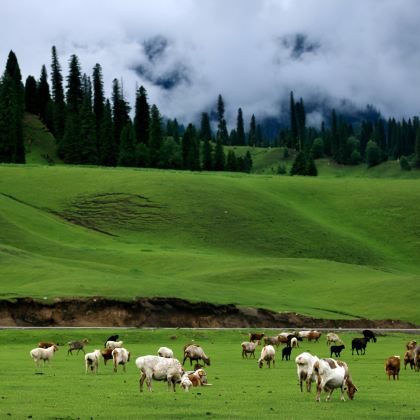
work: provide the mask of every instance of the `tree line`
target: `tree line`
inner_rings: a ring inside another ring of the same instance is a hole
[[[39,79],[29,75],[23,85],[18,60],[12,50],[9,54],[5,70],[0,80],[0,162],[25,163],[22,117],[25,111],[38,115],[55,137],[58,155],[65,163],[197,170],[236,171],[250,172],[252,168],[252,158],[248,150],[244,155],[237,156],[231,147],[226,154],[226,146],[282,146],[296,154],[290,173],[304,175],[317,175],[317,169],[314,160],[326,156],[340,164],[355,165],[365,161],[370,167],[389,159],[400,159],[402,168],[420,167],[420,123],[418,117],[400,121],[390,117],[387,121],[380,117],[375,121],[364,120],[355,128],[333,109],[328,121],[318,129],[307,125],[304,99],[295,100],[293,92],[290,93],[290,124],[279,131],[277,138],[271,143],[264,138],[261,124],[257,123],[255,115],[251,116],[248,131],[245,130],[242,108],[237,111],[236,126],[229,131],[225,117],[225,109],[223,97],[218,95],[215,115],[217,122],[216,133],[212,129],[212,121],[208,112],[202,112],[199,128],[191,123],[185,128],[175,119],[163,118],[157,106],[149,103],[146,89],[142,85],[136,90],[133,119],[130,106],[124,95],[122,84],[115,78],[112,83],[111,99],[105,97],[101,64],[95,65],[90,76],[82,72],[79,58],[74,54],[70,57],[68,73],[65,85],[56,49],[53,45],[51,53],[51,69],[49,78],[46,66],[42,66]]]

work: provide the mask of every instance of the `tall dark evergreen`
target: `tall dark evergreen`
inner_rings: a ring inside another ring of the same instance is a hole
[[[414,165],[416,168],[420,168],[420,125],[418,125],[416,130],[415,143],[415,147],[414,151],[415,155],[414,160]]]
[[[80,111],[80,141],[79,139],[80,163],[93,164],[98,163],[98,153],[96,131],[96,126],[95,117],[93,113],[92,100],[92,87],[90,79],[85,75],[83,75],[82,80],[83,102]]]
[[[220,142],[224,145],[228,144],[229,137],[227,129],[226,122],[224,115],[225,111],[224,102],[222,97],[219,93],[217,104],[217,108],[218,128],[216,136],[216,137],[220,139]]]
[[[118,166],[126,166],[131,167],[136,166],[135,143],[135,136],[133,126],[130,120],[124,127],[121,133],[119,152],[118,159]]]
[[[160,150],[163,140],[163,136],[162,119],[159,111],[156,105],[152,105],[151,110],[150,128],[149,139],[150,163],[151,167],[159,167]]]
[[[128,123],[129,119],[129,105],[125,100],[123,94],[120,84],[117,79],[114,79],[112,89],[112,104],[115,142],[119,145],[122,130],[124,126]]]
[[[189,124],[186,129],[182,139],[182,150],[183,164],[183,168],[194,171],[200,170],[200,162],[199,143],[198,138],[195,127],[191,124]]]
[[[30,75],[27,78],[25,84],[25,111],[34,114],[39,114],[38,100],[37,87],[37,83],[34,77]]]
[[[25,151],[23,139],[23,130],[22,121],[25,104],[24,95],[24,88],[22,82],[21,74],[16,55],[10,51],[3,76],[0,81],[0,162],[13,163],[25,163]]]
[[[225,170],[228,171],[234,172],[238,170],[238,165],[236,156],[233,150],[231,150],[233,149],[229,150],[227,155],[226,162]]]
[[[214,154],[213,165],[214,170],[219,171],[223,171],[225,167],[225,157],[221,136],[217,136],[216,138],[216,142]]]
[[[52,109],[52,130],[55,137],[59,142],[64,135],[66,115],[66,108],[64,95],[63,80],[60,63],[59,64],[56,48],[54,45],[52,48],[51,77],[52,87],[52,98],[53,102]]]
[[[50,128],[51,126],[51,114],[50,116],[51,109],[51,105],[50,101],[51,101],[50,91],[47,72],[45,65],[43,65],[41,71],[41,75],[38,84],[38,97],[39,111],[39,115],[42,121]]]
[[[104,108],[104,113],[101,125],[99,147],[99,152],[98,150],[99,158],[99,164],[106,166],[116,166],[117,162],[118,149],[113,131],[112,111],[110,101],[106,100]]]
[[[203,153],[202,166],[203,170],[207,171],[211,171],[213,168],[213,160],[212,156],[213,152],[213,148],[211,142],[209,138],[207,138],[203,140]]]
[[[335,109],[332,110],[331,121],[331,138],[330,136],[331,144],[331,151],[333,159],[337,162],[341,161],[340,160],[340,142],[339,133],[338,122],[336,113]]]
[[[69,72],[67,78],[67,90],[66,92],[67,108],[69,112],[78,113],[82,104],[83,100],[82,82],[82,78],[80,66],[78,57],[74,54],[70,57],[69,66]]]
[[[236,132],[236,139],[237,143],[236,144],[241,146],[245,145],[246,141],[245,135],[244,124],[242,109],[240,108],[239,107],[237,115]]]
[[[146,89],[141,85],[137,91],[136,96],[135,109],[134,126],[136,137],[137,143],[141,143],[147,145],[149,142],[150,111],[150,109],[148,102]],[[176,130],[178,133],[178,126]],[[174,138],[176,142],[178,140]]]
[[[92,81],[93,79],[93,111],[95,118],[95,122],[98,141],[99,141],[100,131],[101,124],[103,119],[105,106],[105,98],[103,82],[102,70],[101,65],[97,63],[93,69]]]
[[[304,105],[302,97],[299,102],[295,103],[295,113],[297,133],[296,132],[297,146],[298,150],[303,150],[306,136],[306,114]]]
[[[212,139],[212,133],[209,116],[207,112],[203,112],[201,115],[200,134],[200,136],[201,140],[206,141],[211,141]]]
[[[291,140],[292,140],[290,145],[293,149],[298,147],[298,125],[296,113],[296,106],[293,92],[291,92],[290,95],[290,120]]]
[[[301,152],[298,152],[292,165],[292,167],[290,171],[290,175],[306,175],[307,173],[307,161],[304,151],[299,151]]]
[[[250,122],[250,125],[248,135],[248,145],[251,146],[256,146],[257,144],[257,128],[255,116],[256,115],[252,114]]]

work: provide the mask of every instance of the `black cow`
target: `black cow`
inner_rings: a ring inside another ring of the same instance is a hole
[[[333,353],[336,357],[340,357],[340,354],[343,349],[345,349],[345,346],[343,345],[335,345],[330,347],[331,352],[330,350],[330,357],[334,356],[333,355]]]
[[[287,360],[285,361],[290,360],[291,350],[292,352],[292,347],[284,347],[282,350],[282,360],[286,359]]]
[[[364,336],[364,337],[368,339],[368,341],[373,340],[373,342],[376,342],[377,340],[375,334],[370,330],[363,330],[362,333]]]
[[[370,339],[364,338],[354,338],[352,341],[352,356],[354,353],[355,348],[358,356],[359,354],[359,349],[361,352],[361,354],[365,354],[366,347],[369,340]]]

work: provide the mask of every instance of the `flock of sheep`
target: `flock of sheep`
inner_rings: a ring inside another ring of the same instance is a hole
[[[139,384],[141,393],[145,381],[149,391],[152,391],[152,380],[163,380],[167,382],[169,388],[175,390],[177,382],[187,392],[191,387],[204,386],[209,386],[206,371],[202,368],[206,365],[210,366],[210,359],[205,353],[203,348],[197,344],[185,344],[183,351],[183,359],[182,363],[174,357],[173,351],[167,347],[158,348],[157,354],[138,357],[135,363],[141,374]],[[341,388],[341,399],[344,400],[344,390],[352,400],[357,389],[352,380],[347,363],[329,358],[321,359],[307,352],[298,355],[295,360],[300,388],[303,392],[303,383],[306,382],[306,389],[310,393],[312,381],[317,383],[317,395],[316,400],[320,401],[320,394],[323,389],[328,393],[327,400],[329,400],[334,389]],[[290,360],[291,349],[299,346],[299,342],[305,338],[309,341],[318,341],[322,333],[315,331],[300,331],[295,333],[282,333],[273,337],[268,337],[261,333],[249,333],[249,340],[241,344],[243,358],[254,357],[257,345],[264,339],[264,345],[257,363],[261,369],[265,362],[268,367],[275,366],[276,348],[281,344],[287,345],[282,349],[282,359]],[[126,365],[130,360],[130,352],[124,348],[122,341],[116,341],[119,337],[115,335],[106,340],[104,349],[86,353],[84,349],[89,340],[74,341],[68,342],[68,355],[72,355],[74,351],[83,351],[84,355],[85,371],[97,373],[101,356],[106,366],[108,360],[113,360],[115,373],[121,364],[125,372]],[[37,367],[43,362],[50,362],[58,348],[57,344],[49,342],[40,342],[37,347],[29,352]],[[404,358],[405,369],[408,363],[411,368],[420,371],[420,346],[413,340],[407,343]],[[364,355],[367,343],[371,340],[376,342],[376,338],[373,332],[369,330],[363,330],[364,338],[356,338],[352,340],[352,352],[362,350]],[[385,370],[388,377],[399,378],[400,364],[400,356],[392,356],[385,361]],[[327,345],[330,345],[331,353],[340,358],[340,353],[345,347],[339,336],[330,332],[327,336]],[[186,371],[183,366],[188,359],[191,365],[195,362],[194,369]]]

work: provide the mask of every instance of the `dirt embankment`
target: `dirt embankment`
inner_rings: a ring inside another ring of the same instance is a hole
[[[282,327],[313,328],[415,328],[414,324],[407,322],[395,320],[369,320],[365,319],[345,320],[338,320],[317,319],[294,313],[279,313],[263,309],[239,307],[232,305],[216,305],[204,302],[193,303],[185,300],[174,298],[141,298],[131,301],[120,301],[97,297],[82,299],[56,299],[52,304],[28,298],[21,298],[14,301],[0,301],[0,326],[26,326],[87,327],[91,326],[116,327],[224,327],[239,328],[243,327],[256,328],[266,327],[278,328]]]

